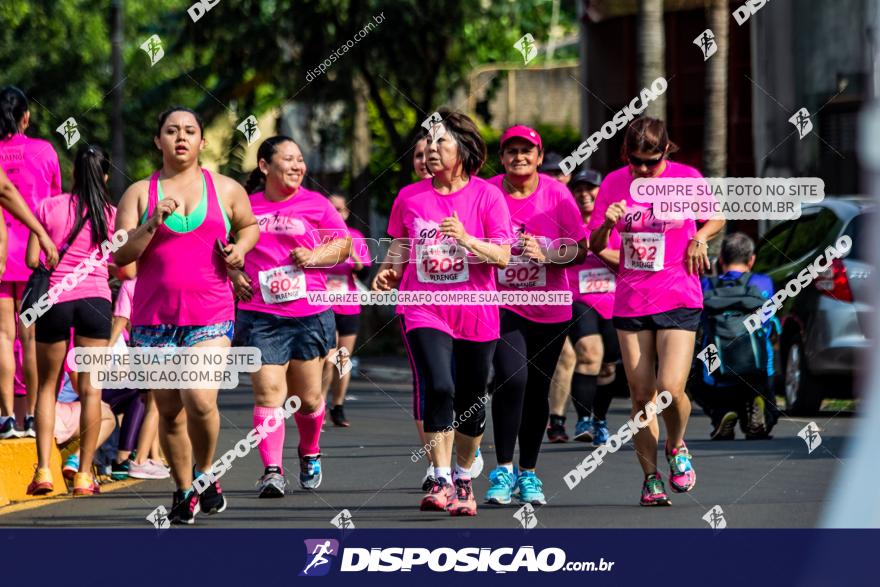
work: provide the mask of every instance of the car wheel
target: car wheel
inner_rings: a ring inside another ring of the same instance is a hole
[[[813,415],[818,412],[822,401],[822,393],[817,381],[808,371],[801,340],[798,338],[791,341],[786,352],[784,385],[786,409],[790,415]]]

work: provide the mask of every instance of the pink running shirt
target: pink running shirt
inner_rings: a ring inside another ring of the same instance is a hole
[[[573,302],[582,303],[596,310],[602,318],[608,319],[612,317],[617,270],[615,266],[607,263],[592,252],[588,252],[583,264],[566,267]],[[616,231],[611,231],[607,248],[613,250],[620,250],[620,237]],[[584,233],[589,241],[589,232],[584,224]]]
[[[504,175],[500,174],[487,180],[502,191],[511,216],[512,230],[515,235],[525,232],[539,237],[544,245],[579,242],[584,236],[580,214],[573,197],[565,185],[546,175],[539,175],[538,187],[529,197],[522,199],[514,198],[505,192],[503,186]],[[502,291],[569,291],[567,272],[563,266],[550,263],[529,263],[525,257],[518,255],[519,248],[514,243],[510,264],[506,269],[497,269],[498,288]],[[571,320],[572,315],[571,306],[535,305],[501,306],[534,322],[553,323]]]
[[[103,237],[99,238],[99,245],[93,245],[91,223],[86,222],[64,255],[59,264],[51,274],[49,282],[50,292],[55,285],[60,284],[67,275],[74,273],[78,264],[85,261],[87,268],[92,251],[98,250],[95,260],[99,261],[92,272],[87,275],[70,291],[62,289],[54,303],[58,303],[87,298],[99,298],[111,300],[111,294],[108,282],[107,259],[102,258],[100,251]],[[36,217],[44,227],[60,252],[70,235],[75,223],[76,197],[69,194],[62,194],[44,200],[38,205]],[[106,216],[108,224],[108,238],[112,239],[115,224],[116,208],[111,206]]]
[[[326,269],[326,279],[327,291],[348,292],[353,292],[357,290],[354,274],[354,261],[350,256],[345,262]],[[352,239],[352,248],[365,268],[371,266],[370,252],[363,234],[356,230],[349,227],[348,231]],[[357,315],[362,311],[359,305],[334,305],[332,308],[335,314],[344,315]]]
[[[254,293],[252,300],[239,302],[239,309],[289,317],[302,317],[315,315],[329,309],[330,305],[310,305],[306,292],[326,291],[326,268],[299,268],[294,264],[290,254],[293,249],[299,247],[314,249],[323,242],[345,237],[347,229],[342,218],[327,198],[316,192],[300,187],[296,194],[286,200],[275,202],[266,200],[263,192],[251,194],[250,201],[260,229],[259,241],[246,258],[245,270],[252,282]]]
[[[646,316],[681,308],[702,309],[703,301],[699,274],[687,274],[686,253],[690,240],[696,233],[695,220],[661,221],[653,217],[651,206],[636,202],[630,197],[630,186],[633,180],[628,166],[611,172],[602,183],[588,227],[592,232],[604,223],[606,210],[611,203],[626,200],[626,215],[613,227],[621,239],[621,259],[615,295],[613,316],[626,317]],[[668,160],[661,178],[701,178],[701,174],[694,168]]]
[[[508,209],[501,191],[482,178],[471,177],[467,185],[452,194],[442,194],[433,189],[431,178],[403,187],[394,202],[388,224],[388,234],[394,239],[407,239],[410,261],[406,266],[399,287],[400,291],[496,291],[495,266],[480,261],[453,242],[439,234],[438,227],[443,220],[456,212],[467,233],[475,238],[490,239],[498,243],[509,243],[513,237]],[[403,314],[407,332],[416,328],[431,328],[446,333],[454,338],[482,342],[498,339],[500,334],[499,309],[494,305],[409,305],[399,307],[399,313]]]
[[[47,198],[61,193],[61,175],[58,157],[52,145],[47,141],[18,134],[0,142],[0,164],[29,206],[32,212],[36,212],[38,204]],[[9,235],[8,254],[6,269],[2,277],[3,281],[27,281],[32,271],[25,265],[25,255],[29,232],[26,226],[4,211],[4,215]]]

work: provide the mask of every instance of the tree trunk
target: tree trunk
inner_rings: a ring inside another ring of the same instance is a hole
[[[116,202],[120,199],[127,186],[124,127],[123,113],[124,83],[123,58],[122,54],[124,38],[123,20],[124,0],[113,0],[111,4],[112,81],[113,87],[111,101],[111,125],[112,131],[111,154],[110,189],[111,196]]]
[[[371,199],[368,187],[369,181],[369,172],[370,150],[371,146],[368,111],[369,90],[365,81],[362,76],[356,75],[352,78],[353,114],[351,160],[351,179],[350,208],[351,214],[348,221],[349,225],[365,234],[369,234]]]
[[[638,65],[638,92],[643,88],[649,88],[652,81],[659,77],[665,77],[665,52],[664,13],[664,0],[638,0],[638,32],[637,43]],[[649,116],[662,119],[666,119],[666,99],[664,93],[651,103],[644,113]]]
[[[707,177],[725,177],[727,172],[727,84],[729,44],[729,0],[708,0],[707,22],[714,35],[718,51],[706,61],[706,112],[704,126],[704,148],[703,171]],[[722,229],[716,238],[709,243],[709,255],[715,256],[719,255],[721,242],[726,231]]]

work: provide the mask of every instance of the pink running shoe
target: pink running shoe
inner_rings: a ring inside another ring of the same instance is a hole
[[[129,477],[137,479],[165,479],[170,477],[169,471],[164,467],[151,460],[148,460],[141,464],[131,462],[129,466]]]
[[[420,511],[446,511],[449,505],[456,500],[456,495],[453,486],[444,480],[438,480],[434,479],[431,486],[426,494],[422,499],[420,503]]]
[[[644,482],[640,501],[640,505],[648,507],[657,506],[668,506],[672,505],[666,493],[660,472],[647,476]]]
[[[675,449],[666,455],[670,466],[670,484],[673,491],[680,493],[688,492],[692,490],[695,484],[696,475],[691,463],[691,455],[686,447],[683,443],[679,448]]]

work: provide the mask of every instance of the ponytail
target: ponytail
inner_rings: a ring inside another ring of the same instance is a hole
[[[90,146],[84,145],[77,151],[74,164],[72,193],[76,198],[76,216],[77,220],[70,235],[78,234],[87,221],[91,224],[92,244],[96,246],[102,242],[109,239],[109,225],[107,216],[112,207],[106,183],[105,176],[109,173],[110,161],[107,152],[99,146]]]
[[[21,90],[14,86],[6,86],[0,92],[0,140],[5,140],[18,133],[20,123],[25,114],[28,110],[28,102],[26,96]]]
[[[265,189],[265,177],[259,166],[259,161],[263,160],[269,163],[276,151],[278,146],[285,142],[291,142],[296,144],[292,138],[284,135],[276,135],[265,140],[260,144],[257,154],[257,166],[251,173],[245,183],[245,189],[248,194],[252,194]]]
[[[265,186],[265,177],[258,165],[249,175],[245,183],[245,189],[248,194],[252,194],[263,190]]]

